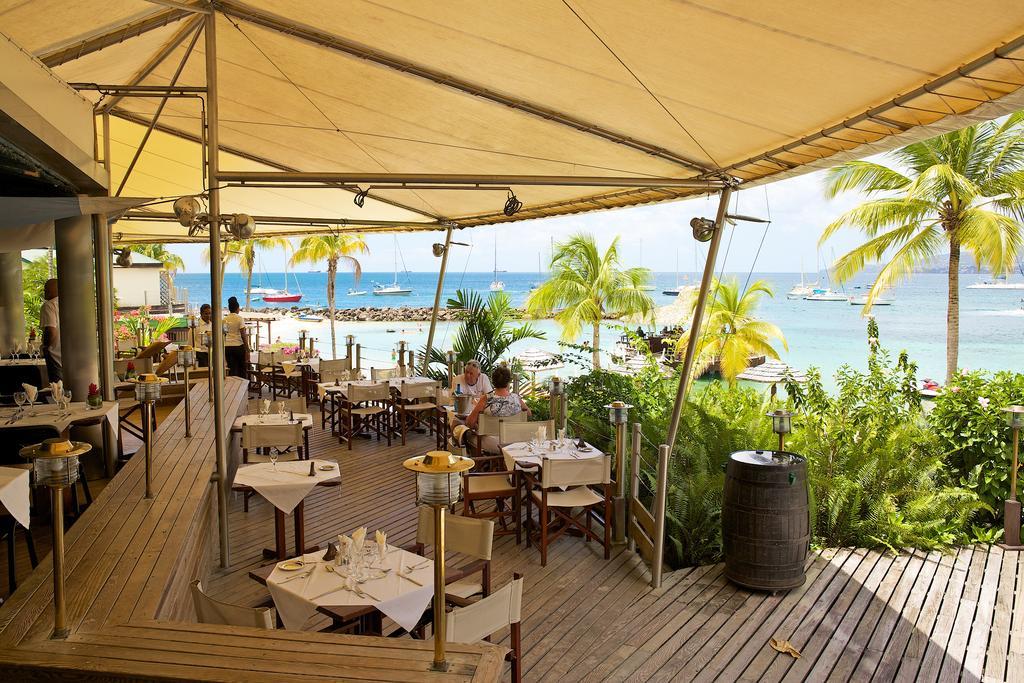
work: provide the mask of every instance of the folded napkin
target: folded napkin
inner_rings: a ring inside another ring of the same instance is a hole
[[[366,527],[361,527],[352,533],[352,540],[355,552],[358,554],[362,552],[365,541],[367,531]]]
[[[63,397],[63,383],[61,379],[56,382],[51,382],[50,385],[51,392],[51,396],[55,401]]]
[[[37,387],[23,382],[22,386],[28,398],[30,404],[34,404],[37,397],[38,391]]]
[[[375,531],[375,537],[378,548],[379,557],[382,559],[385,557],[387,550],[386,533],[379,530]]]

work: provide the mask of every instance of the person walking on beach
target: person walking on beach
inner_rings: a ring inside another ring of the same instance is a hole
[[[196,353],[196,359],[199,366],[204,367],[209,367],[209,353],[208,344],[212,334],[212,307],[207,302],[201,305],[199,312],[200,320],[196,330],[196,339],[194,340]]]
[[[239,314],[240,307],[237,298],[233,296],[228,299],[229,314],[223,317],[223,321],[225,332],[224,336],[225,358],[229,375],[243,379],[247,379],[247,364],[249,351],[244,330],[244,320]]]
[[[61,348],[59,326],[58,281],[51,278],[44,283],[44,296],[45,300],[40,310],[39,318],[43,336],[42,347],[49,381],[54,382],[62,380]]]

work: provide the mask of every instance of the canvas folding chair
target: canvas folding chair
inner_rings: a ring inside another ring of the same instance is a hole
[[[424,427],[432,435],[436,427],[437,407],[436,399],[439,386],[439,382],[420,382],[409,384],[403,380],[398,388],[395,400],[395,414],[401,434],[402,446],[406,445],[407,434],[408,428]]]
[[[400,376],[398,367],[388,368],[371,368],[371,375],[370,379],[375,382],[399,378]]]
[[[339,430],[339,439],[346,439],[351,451],[353,439],[362,431],[374,429],[378,440],[384,435],[390,448],[391,442],[390,416],[389,412],[392,402],[390,387],[386,382],[365,386],[352,385],[348,387],[346,396],[340,409],[342,420]]]
[[[476,595],[486,596],[490,594],[491,584],[491,561],[494,532],[494,524],[491,520],[476,519],[453,515],[445,515],[445,545],[446,551],[458,553],[472,559],[470,563],[449,570],[446,580],[446,593],[465,601]],[[412,551],[422,555],[426,545],[434,545],[433,510],[429,507],[420,505],[416,541]],[[479,578],[471,578],[479,572]]]
[[[249,463],[249,451],[265,452],[272,447],[283,453],[294,447],[298,460],[308,459],[308,452],[305,447],[304,430],[301,423],[287,423],[283,424],[246,424],[242,426],[241,446],[243,463]],[[233,487],[233,491],[243,491],[243,510],[248,513],[249,499],[255,492],[247,487]]]
[[[318,377],[318,381],[322,383],[333,382],[336,380],[343,381],[356,378],[351,377],[351,362],[349,358],[343,358],[341,359],[321,359],[319,362]]]
[[[446,641],[457,643],[472,643],[485,640],[506,627],[510,627],[510,650],[505,659],[511,662],[512,683],[521,683],[522,646],[520,629],[523,587],[523,578],[521,574],[513,573],[513,581],[492,594],[468,605],[457,607],[446,615]]]
[[[504,417],[497,417],[482,413],[478,416],[476,431],[476,452],[473,457],[480,466],[477,470],[494,470],[501,469],[497,464],[503,459],[500,453],[500,429],[502,424],[526,422],[528,417],[525,411],[512,416]]]
[[[539,427],[544,429],[546,439],[553,439],[555,434],[554,420],[538,421],[510,421],[506,420],[499,422],[498,438],[501,445],[529,441],[536,437]]]
[[[196,580],[191,583],[191,592],[198,623],[246,627],[265,629],[275,629],[276,617],[274,609],[269,607],[253,608],[244,607],[216,600],[208,596],[204,591],[200,581]]]
[[[604,559],[610,559],[611,535],[611,456],[605,455],[598,458],[574,459],[567,460],[544,458],[538,480],[537,473],[524,470],[521,474],[526,490],[527,547],[531,545],[532,536],[536,536],[540,547],[542,566],[546,566],[547,546],[571,528],[581,532],[588,543],[592,539],[604,544]],[[595,519],[603,525],[603,538],[591,530],[591,522]],[[538,533],[533,532],[532,505],[538,508]],[[575,508],[581,511],[573,514]],[[600,489],[600,494],[593,487]]]
[[[495,535],[516,534],[516,544],[521,543],[521,511],[520,474],[517,470],[506,472],[465,472],[462,476],[463,502],[462,515],[470,518],[496,520],[500,526],[500,530],[495,530]],[[483,503],[493,503],[493,507],[477,507]]]

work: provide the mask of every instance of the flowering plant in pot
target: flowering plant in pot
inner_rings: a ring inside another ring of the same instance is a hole
[[[97,384],[91,383],[88,388],[87,401],[87,406],[90,408],[98,408],[102,406],[102,397],[98,389]]]

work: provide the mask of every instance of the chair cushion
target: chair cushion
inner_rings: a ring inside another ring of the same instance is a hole
[[[492,474],[494,475],[466,477],[465,481],[466,493],[470,494],[493,493],[514,493],[514,489],[506,474]]]
[[[420,411],[434,409],[436,408],[436,405],[432,403],[418,403],[414,404],[406,404],[402,406],[402,409],[406,411]]]
[[[350,412],[354,415],[359,415],[363,416],[374,415],[385,411],[386,409],[382,407],[376,406],[371,406],[369,407],[353,408]]]
[[[482,583],[471,579],[463,579],[446,585],[445,590],[446,593],[462,598],[468,598],[482,593],[483,589]]]
[[[549,507],[582,507],[593,505],[604,502],[604,498],[586,486],[577,486],[564,491],[548,491],[547,498],[547,503]],[[530,493],[536,501],[540,502],[542,498],[541,490],[534,490]]]

